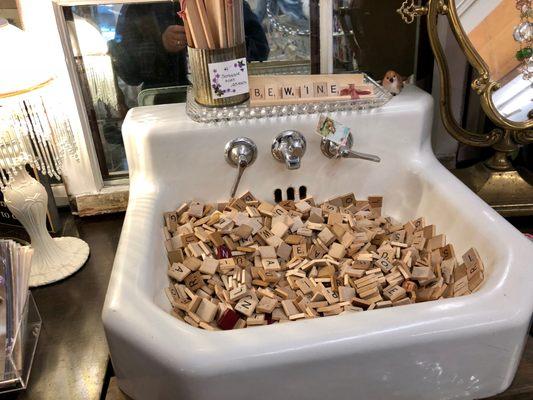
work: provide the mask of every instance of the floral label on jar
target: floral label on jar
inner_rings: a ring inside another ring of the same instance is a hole
[[[241,58],[233,60],[208,64],[211,90],[213,98],[226,98],[250,92],[249,91],[248,78],[246,58]]]

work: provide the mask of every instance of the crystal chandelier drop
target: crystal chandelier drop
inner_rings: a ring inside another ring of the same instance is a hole
[[[533,0],[516,0],[516,7],[520,14],[520,23],[515,28],[513,35],[514,39],[520,44],[520,50],[517,51],[516,58],[521,62],[520,71],[522,74],[524,79],[533,82]]]

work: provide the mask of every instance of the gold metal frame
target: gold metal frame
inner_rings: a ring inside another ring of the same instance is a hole
[[[499,89],[499,83],[491,79],[489,68],[472,44],[462,26],[456,10],[456,0],[429,0],[426,6],[414,6],[414,0],[406,0],[398,11],[406,23],[412,22],[416,16],[426,15],[430,42],[436,59],[439,72],[441,94],[440,107],[443,123],[448,132],[457,140],[468,145],[482,147],[493,147],[496,151],[495,156],[487,163],[490,168],[498,170],[507,170],[511,168],[508,155],[522,145],[533,143],[533,120],[522,122],[515,122],[506,118],[499,113],[492,99],[493,92]],[[439,15],[446,15],[452,31],[469,64],[476,70],[477,77],[472,84],[472,89],[480,96],[482,108],[486,114],[498,128],[488,133],[477,133],[466,130],[459,125],[453,116],[450,101],[450,77],[448,65],[437,33],[437,22]]]

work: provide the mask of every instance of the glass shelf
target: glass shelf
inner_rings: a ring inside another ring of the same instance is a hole
[[[249,101],[239,105],[228,107],[206,107],[199,104],[195,101],[192,87],[188,88],[187,95],[186,110],[187,114],[193,121],[205,123],[227,121],[235,121],[247,119],[264,118],[308,114],[325,113],[330,112],[354,110],[367,110],[380,107],[389,101],[393,96],[380,85],[369,77],[365,75],[365,84],[374,86],[374,93],[373,97],[328,102],[301,104],[288,104],[272,106],[250,106]]]
[[[28,296],[22,317],[13,344],[7,348],[4,357],[0,356],[0,359],[5,358],[3,374],[0,367],[0,393],[6,393],[25,389],[28,383],[35,353],[41,329],[42,321],[31,292]]]

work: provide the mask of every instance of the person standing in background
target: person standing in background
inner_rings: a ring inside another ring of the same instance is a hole
[[[115,70],[119,77],[127,84],[136,86],[141,85],[143,89],[155,87],[182,85],[188,84],[186,58],[186,39],[182,20],[178,15],[180,8],[176,1],[166,3],[138,4],[129,4],[122,7],[117,22],[115,38],[108,43]],[[268,59],[269,47],[265,32],[247,2],[244,1],[244,21],[248,61],[264,61]]]

